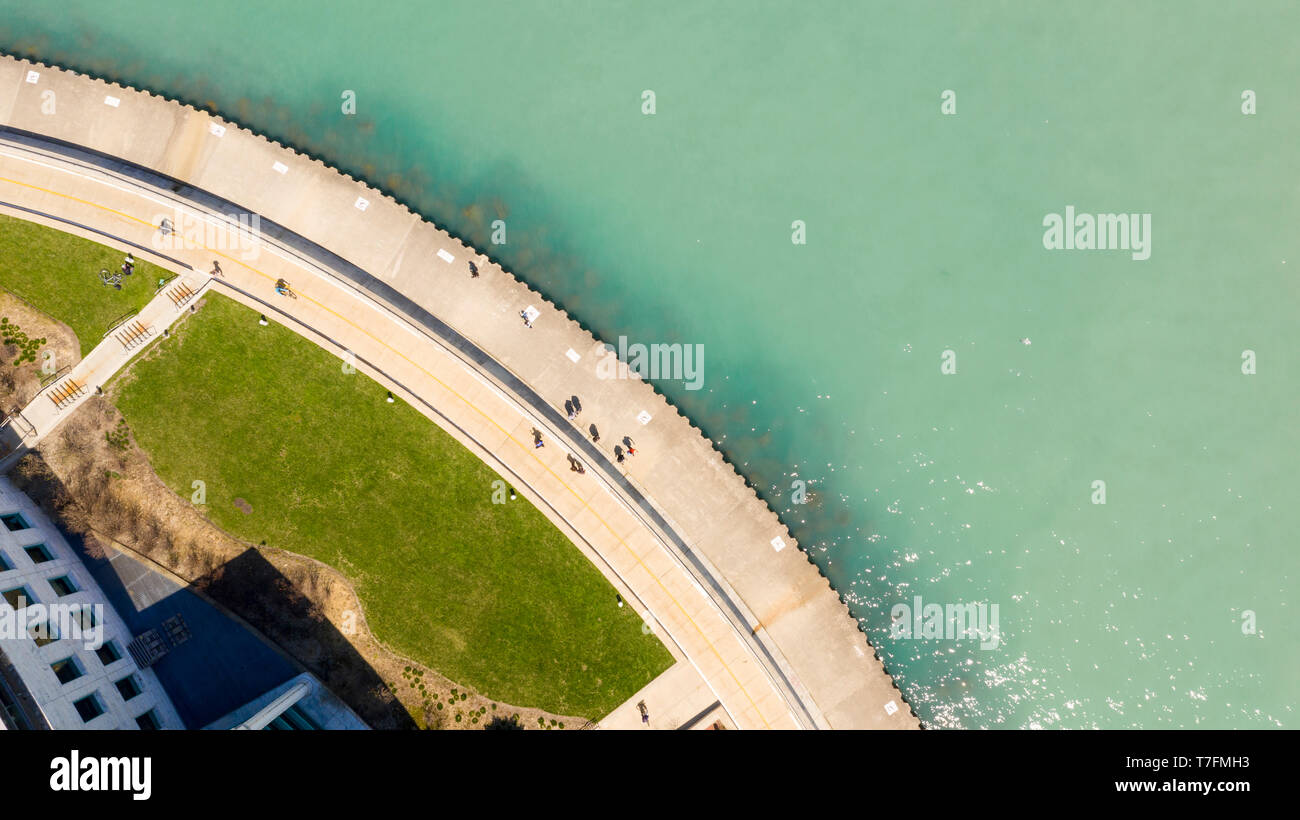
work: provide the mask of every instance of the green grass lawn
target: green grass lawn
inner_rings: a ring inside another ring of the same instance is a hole
[[[123,277],[121,291],[101,283],[98,274],[101,269],[117,272],[125,256],[123,252],[41,225],[0,214],[0,285],[19,296],[43,312],[69,325],[77,336],[83,357],[99,343],[113,321],[129,311],[139,310],[153,298],[159,278],[172,278],[171,272],[137,259],[134,276]]]
[[[206,515],[239,537],[320,559],[342,571],[355,583],[373,632],[391,647],[495,699],[590,718],[602,717],[671,664],[671,656],[655,636],[642,634],[639,616],[616,605],[615,591],[589,561],[543,515],[521,498],[501,505],[490,503],[496,473],[434,424],[405,403],[386,404],[385,390],[360,373],[344,374],[342,360],[278,325],[259,327],[256,313],[224,297],[209,295],[206,306],[183,323],[124,379],[116,401],[161,479],[187,499],[196,480],[206,482]],[[235,506],[238,498],[252,506],[247,514]]]

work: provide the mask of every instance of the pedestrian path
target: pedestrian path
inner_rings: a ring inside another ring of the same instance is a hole
[[[169,282],[138,312],[107,332],[103,340],[78,363],[46,385],[21,412],[24,425],[10,425],[5,431],[11,438],[8,444],[9,453],[0,460],[0,473],[8,471],[25,453],[33,449],[47,436],[53,432],[152,341],[164,334],[188,309],[187,305],[207,288],[210,277],[187,270]],[[176,293],[186,294],[186,299],[177,300]]]
[[[679,662],[645,686],[599,722],[598,728],[622,730],[637,729],[677,730],[684,729],[707,729],[719,720],[727,728],[734,728],[721,705],[700,675],[690,664]],[[645,714],[640,711],[644,706]]]
[[[168,100],[34,63],[0,56],[0,171],[0,210],[125,249],[156,247],[160,213],[177,223],[205,227],[149,261],[182,273],[223,269],[217,287],[345,358],[443,427],[518,488],[587,554],[660,638],[695,671],[736,728],[914,728],[919,724],[841,601],[774,514],[691,423],[622,364],[612,379],[597,366],[606,359],[601,341],[492,261],[371,188],[224,120]],[[163,331],[141,311],[141,325],[117,343],[123,356],[139,348],[139,331]],[[195,297],[177,292],[160,294],[174,311]],[[59,95],[58,115],[42,113],[41,94]],[[585,407],[570,421],[563,404],[576,395]],[[276,295],[274,282],[289,281],[297,298]],[[102,380],[69,374],[92,390]],[[261,220],[250,248],[249,217]],[[534,448],[533,429],[541,431],[546,447]],[[635,455],[627,455],[624,437],[635,439]],[[598,443],[587,432],[593,423],[602,435]],[[618,463],[613,447],[622,445],[626,456]],[[569,456],[586,471],[571,471]]]

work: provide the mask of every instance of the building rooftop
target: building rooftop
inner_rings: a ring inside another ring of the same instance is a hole
[[[0,671],[0,728],[107,729],[164,728],[368,728],[352,711],[317,680],[243,624],[176,579],[125,552],[106,548],[103,558],[90,555],[80,540],[62,533],[37,506],[5,477],[0,476]],[[31,625],[46,622],[48,608],[59,603],[87,606],[101,629],[102,646],[93,645],[87,634],[58,634],[51,640]]]

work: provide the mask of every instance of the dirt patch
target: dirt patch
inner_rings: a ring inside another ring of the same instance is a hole
[[[5,337],[17,339],[22,337],[10,334],[7,328],[14,327],[30,341],[45,339],[44,343],[30,348],[36,359],[15,366],[15,361],[23,355],[23,345],[16,341],[0,346],[0,415],[18,410],[27,405],[42,387],[41,380],[46,374],[42,368],[54,373],[65,367],[71,367],[80,361],[80,344],[74,332],[67,326],[36,310],[22,300],[5,291],[0,291],[0,317],[7,319]]]
[[[89,550],[111,543],[156,562],[250,624],[313,673],[374,728],[482,728],[496,717],[527,728],[583,728],[586,720],[495,702],[387,648],[371,635],[353,587],[340,572],[313,559],[240,541],[211,523],[193,503],[176,495],[157,477],[114,406],[105,398],[94,396],[13,470],[11,478],[64,527],[85,537]]]
[[[245,515],[252,514],[252,507],[246,500],[241,497],[239,497],[234,500],[234,506],[242,511]]]

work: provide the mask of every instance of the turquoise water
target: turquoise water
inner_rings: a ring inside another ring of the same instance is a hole
[[[180,10],[175,3],[70,0],[54,6],[0,0],[0,46],[207,104],[371,180],[498,258],[604,338],[705,345],[704,390],[659,384],[753,479],[853,607],[923,720],[936,727],[1294,727],[1300,649],[1288,610],[1294,585],[1300,368],[1295,353],[1296,187],[1300,10],[1289,4],[1097,3],[1028,8],[1028,4],[707,3],[393,2],[351,5],[234,2]],[[1042,218],[1072,205],[1082,212],[1152,214],[1152,258],[1135,262],[1126,251],[1045,251]],[[891,638],[890,609],[919,595],[927,604],[997,603],[1002,644]],[[793,479],[811,481],[812,503],[791,503]],[[490,222],[505,218],[508,244],[489,245]],[[357,92],[357,116],[340,113],[342,90]],[[1242,115],[1242,90],[1255,91],[1259,113]],[[1258,354],[1258,374],[1241,374],[1244,349]],[[956,91],[956,115],[940,113],[943,90]],[[942,351],[955,352],[957,373],[940,373]],[[806,222],[806,245],[791,243],[793,221]],[[1106,504],[1092,504],[1094,480],[1106,481]],[[655,114],[641,113],[645,89],[655,91]],[[1243,635],[1242,611],[1253,611],[1257,630]]]

